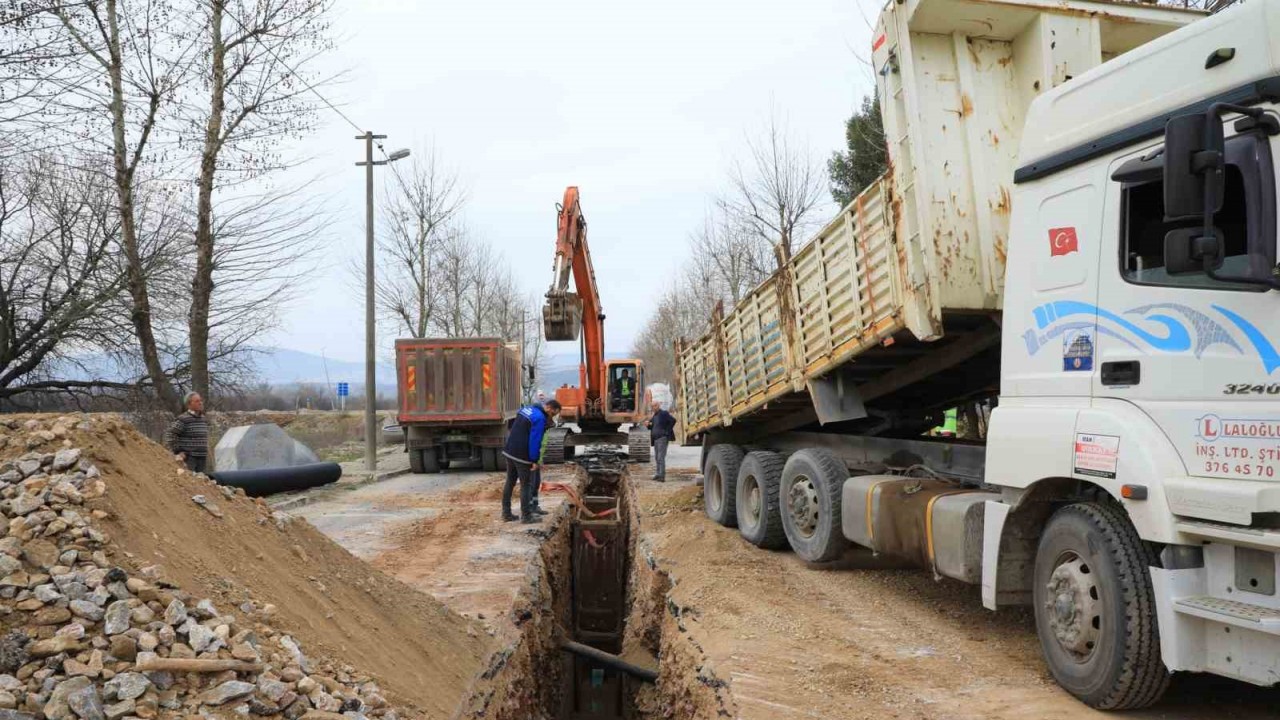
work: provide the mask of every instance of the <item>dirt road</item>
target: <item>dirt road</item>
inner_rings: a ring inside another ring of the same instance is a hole
[[[1025,611],[988,612],[981,605],[978,589],[950,581],[936,582],[923,571],[897,568],[864,552],[854,552],[827,567],[808,566],[790,553],[763,551],[742,541],[736,530],[721,527],[704,517],[699,489],[640,481],[641,525],[659,563],[677,580],[671,598],[680,606],[691,636],[705,649],[715,676],[728,681],[739,719],[743,720],[901,718],[1067,719],[1116,716],[1092,711],[1058,688],[1043,666],[1031,616]],[[1207,676],[1178,676],[1164,701],[1154,708],[1124,717],[1149,719],[1276,718],[1280,712],[1280,692]]]
[[[492,634],[506,641],[515,633],[508,611],[525,575],[525,569],[545,535],[541,527],[499,521],[503,474],[463,468],[435,474],[410,474],[340,493],[324,496],[324,500],[289,511],[305,519],[357,556],[412,587],[428,593],[461,614],[480,620]],[[543,508],[553,512],[563,501],[560,495],[548,494],[540,500]],[[545,480],[557,480],[571,471],[567,468],[552,468],[545,473]]]
[[[1030,614],[1015,610],[993,614],[982,608],[976,588],[945,581],[856,552],[829,566],[809,567],[790,553],[761,551],[704,517],[699,489],[693,482],[699,457],[698,448],[672,448],[668,484],[649,482],[650,467],[633,466],[631,474],[640,494],[641,528],[659,564],[677,580],[670,599],[680,607],[691,637],[706,651],[709,675],[726,681],[738,717],[748,720],[900,718],[923,719],[993,718],[998,720],[1102,718],[1059,689],[1044,669]],[[358,555],[406,583],[430,593],[459,612],[481,619],[495,636],[507,640],[516,634],[508,610],[541,538],[539,531],[497,521],[501,475],[456,469],[441,475],[411,475],[363,487],[295,511]],[[1145,719],[1276,718],[1280,692],[1205,676],[1179,676],[1164,701],[1151,710],[1124,716]],[[544,507],[562,502],[553,495],[543,499]],[[564,477],[562,469],[547,478]]]

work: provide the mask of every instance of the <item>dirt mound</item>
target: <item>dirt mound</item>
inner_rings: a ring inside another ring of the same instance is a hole
[[[270,623],[297,638],[308,656],[325,657],[374,677],[391,701],[434,718],[450,716],[484,666],[490,641],[484,633],[431,598],[385,576],[355,558],[307,524],[272,515],[265,504],[225,492],[209,480],[187,473],[159,446],[142,437],[124,421],[112,416],[77,417],[64,425],[64,435],[34,438],[46,444],[32,446],[31,428],[13,423],[0,446],[0,458],[13,459],[31,450],[51,452],[59,447],[76,447],[100,471],[108,492],[84,505],[107,514],[95,525],[110,538],[107,554],[112,562],[135,574],[153,578],[231,609],[274,606]],[[192,500],[203,495],[204,506]]]

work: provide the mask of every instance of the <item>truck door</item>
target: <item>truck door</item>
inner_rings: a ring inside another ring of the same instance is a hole
[[[1189,475],[1245,479],[1274,479],[1280,476],[1280,292],[1217,281],[1203,274],[1169,275],[1164,264],[1164,237],[1169,230],[1197,223],[1164,221],[1161,148],[1159,144],[1115,161],[1107,189],[1098,309],[1097,370],[1093,376],[1095,398],[1116,398],[1134,403],[1155,421],[1176,446]],[[1225,236],[1224,275],[1244,275],[1252,268],[1269,272],[1276,266],[1276,199],[1273,140],[1258,130],[1232,136],[1232,123],[1227,124],[1225,201],[1214,222]]]

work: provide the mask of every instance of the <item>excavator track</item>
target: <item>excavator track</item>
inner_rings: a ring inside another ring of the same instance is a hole
[[[567,438],[570,431],[566,428],[553,428],[546,431],[547,435],[547,441],[543,459],[545,464],[563,464],[568,456],[566,442]]]
[[[633,461],[646,463],[650,461],[651,456],[650,433],[647,429],[642,428],[638,429],[632,429],[628,434],[628,458]]]

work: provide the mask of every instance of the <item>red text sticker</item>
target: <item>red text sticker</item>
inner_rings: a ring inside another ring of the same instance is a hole
[[[1051,257],[1065,255],[1079,251],[1079,243],[1075,227],[1067,227],[1063,228],[1049,229],[1050,249]]]
[[[873,52],[877,50],[884,44],[886,40],[886,35],[882,34],[874,40],[873,46],[872,48]]]

